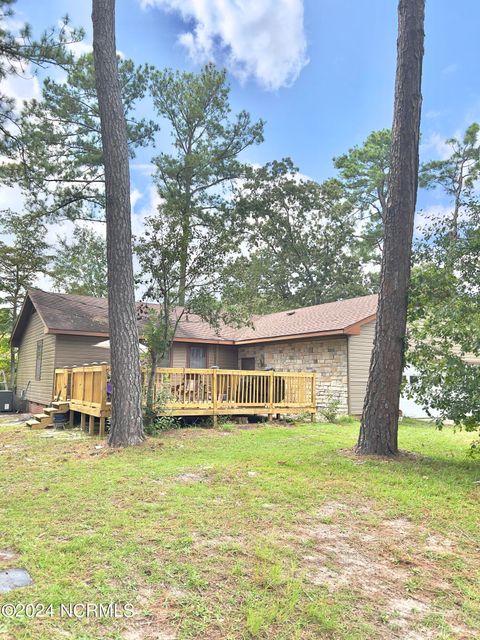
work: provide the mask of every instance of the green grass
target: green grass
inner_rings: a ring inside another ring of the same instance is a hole
[[[31,432],[20,426],[0,427],[0,548],[14,548],[20,556],[10,564],[27,568],[35,581],[31,587],[0,595],[0,604],[33,602],[53,605],[53,618],[0,618],[0,638],[47,640],[69,638],[78,640],[172,638],[231,639],[266,638],[287,639],[332,638],[351,639],[400,638],[427,629],[433,638],[474,637],[480,633],[480,550],[479,523],[480,465],[466,456],[471,435],[411,422],[401,425],[400,446],[412,454],[395,461],[356,458],[351,452],[358,430],[358,422],[335,425],[317,424],[245,427],[229,424],[227,430],[185,429],[163,434],[134,449],[111,451],[97,440],[68,431],[47,439],[44,432]],[[105,603],[132,603],[136,614],[131,618],[58,618],[59,603]]]

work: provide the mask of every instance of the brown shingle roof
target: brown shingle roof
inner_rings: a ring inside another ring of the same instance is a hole
[[[253,321],[253,327],[245,327],[238,330],[235,336],[236,342],[240,342],[265,339],[271,339],[320,333],[348,333],[354,331],[354,326],[365,321],[376,314],[377,302],[377,295],[371,295],[301,308],[255,317]]]
[[[201,341],[231,343],[242,343],[299,337],[318,334],[323,335],[354,333],[358,331],[358,325],[374,317],[377,305],[377,295],[371,295],[260,316],[252,318],[252,325],[238,329],[228,326],[223,326],[217,331],[197,315],[189,313],[182,316],[174,339],[181,341]],[[26,304],[12,335],[12,343],[17,346],[26,324],[25,316],[34,305],[49,333],[109,336],[107,300],[86,296],[48,292],[32,288],[28,293]]]

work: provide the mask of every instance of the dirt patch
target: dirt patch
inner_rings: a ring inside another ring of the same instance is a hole
[[[435,629],[424,627],[418,628],[418,621],[419,617],[424,616],[431,612],[431,606],[416,598],[407,597],[405,598],[393,598],[387,604],[387,610],[390,618],[392,629],[404,640],[432,640],[437,637],[437,633]]]
[[[176,629],[169,619],[175,609],[171,607],[172,601],[179,598],[174,598],[172,592],[165,592],[161,598],[155,598],[152,589],[148,587],[139,590],[139,607],[128,628],[123,631],[121,636],[122,640],[176,640],[178,635]]]
[[[404,450],[400,450],[396,456],[361,455],[357,454],[354,449],[349,448],[347,449],[338,449],[337,452],[341,455],[350,459],[357,464],[362,464],[366,461],[378,461],[388,463],[403,462],[407,460],[419,462],[425,460],[425,456],[417,453]]]
[[[18,559],[18,554],[12,549],[0,549],[0,562],[7,562]]]
[[[304,527],[300,530],[301,537],[314,543],[314,552],[304,557],[309,575],[313,584],[325,586],[331,591],[346,587],[354,588],[357,586],[373,597],[396,591],[395,587],[404,582],[408,577],[405,569],[394,565],[391,560],[385,557],[383,544],[376,535],[368,531],[368,536],[357,535],[348,525],[342,525],[318,523],[314,526]]]
[[[155,622],[145,624],[140,624],[123,632],[121,636],[122,640],[176,640],[177,636],[176,632],[169,630],[163,630],[157,627]]]
[[[23,424],[31,418],[31,414],[18,414],[6,413],[4,414],[0,414],[0,426],[4,426],[17,425]]]
[[[174,476],[173,480],[181,483],[188,484],[199,483],[208,481],[208,475],[204,472],[189,472],[181,474]]]
[[[372,505],[331,501],[324,504],[315,515],[299,525],[295,533],[296,545],[301,540],[303,552],[301,561],[302,567],[312,584],[324,587],[332,593],[341,590],[353,591],[358,606],[370,605],[377,613],[374,622],[378,627],[381,638],[399,638],[410,640],[427,640],[438,637],[439,632],[428,624],[428,618],[434,615],[443,616],[457,638],[475,638],[475,633],[462,625],[460,609],[437,608],[434,595],[439,588],[450,593],[456,588],[445,580],[441,564],[428,559],[428,550],[443,553],[453,553],[455,542],[438,534],[430,534],[404,517],[388,519]]]
[[[455,552],[455,543],[450,539],[445,537],[438,534],[433,535],[429,535],[426,540],[425,547],[429,551],[441,554],[451,554]]]

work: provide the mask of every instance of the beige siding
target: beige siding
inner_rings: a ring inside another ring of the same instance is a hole
[[[187,353],[188,345],[185,343],[174,343],[172,347],[171,366],[174,367],[183,367],[187,366]]]
[[[32,314],[21,341],[18,353],[16,388],[17,396],[22,397],[32,402],[36,402],[40,404],[48,404],[52,398],[53,380],[55,364],[55,346],[56,340],[55,335],[44,334],[44,326],[38,314],[34,310]],[[43,339],[43,350],[40,380],[35,380],[37,341]]]
[[[207,367],[218,366],[224,369],[229,368],[234,369],[238,368],[238,363],[237,348],[229,345],[215,345],[187,343],[180,343],[178,342],[173,344],[173,351],[171,361],[171,366],[176,367],[185,367],[189,366],[189,350],[191,346],[204,346],[207,350]]]
[[[218,345],[217,356],[217,360],[216,364],[222,369],[238,369],[238,347],[234,346],[222,345]]]
[[[353,336],[349,336],[348,343],[348,375],[349,397],[349,413],[352,415],[360,415],[362,412],[367,383],[375,329],[375,320],[362,326],[360,334]]]
[[[92,346],[102,340],[103,338],[83,336],[68,336],[58,335],[56,350],[56,367],[66,367],[94,362],[110,361],[110,350]],[[207,367],[218,366],[222,368],[237,368],[237,350],[235,346],[219,345],[207,345]],[[177,343],[173,345],[171,364],[168,356],[158,366],[188,367],[190,346],[200,346],[187,343]]]
[[[95,362],[110,362],[110,349],[92,346],[106,339],[105,338],[88,336],[57,335],[55,364],[56,368],[69,367],[76,365],[78,366]]]

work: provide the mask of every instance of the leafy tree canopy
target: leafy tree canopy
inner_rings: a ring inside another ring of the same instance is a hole
[[[263,121],[252,123],[250,116],[245,110],[232,116],[229,100],[229,88],[226,82],[226,72],[209,63],[197,74],[167,70],[152,73],[151,90],[155,108],[159,116],[167,121],[172,137],[172,152],[162,153],[154,159],[156,168],[155,179],[159,194],[162,200],[161,215],[167,219],[167,226],[175,229],[179,236],[178,252],[178,298],[181,305],[186,304],[187,274],[190,269],[189,263],[193,260],[196,264],[193,270],[198,273],[199,251],[204,248],[218,269],[229,245],[235,245],[234,231],[228,205],[228,194],[234,181],[240,178],[246,169],[238,156],[247,148],[263,141]]]
[[[25,105],[18,122],[20,134],[10,146],[8,152],[13,162],[3,167],[4,179],[13,184],[20,184],[24,192],[29,210],[36,215],[51,220],[101,219],[104,215],[104,177],[100,123],[95,84],[93,56],[90,52],[73,61],[69,67],[65,81],[60,81],[48,78],[43,82],[42,100],[32,100]],[[131,158],[136,148],[152,143],[154,132],[159,128],[152,122],[136,116],[136,104],[146,93],[149,70],[147,66],[135,66],[132,61],[119,58],[118,67],[126,118]]]
[[[390,128],[377,131],[373,131],[361,146],[355,146],[346,153],[334,159],[334,165],[339,171],[339,178],[343,185],[360,223],[361,235],[363,242],[361,246],[366,258],[379,262],[381,254],[380,250],[383,234],[383,221],[385,217],[388,184],[391,138]]]
[[[73,57],[67,45],[82,39],[84,34],[82,29],[71,29],[68,16],[62,19],[57,27],[53,27],[42,34],[39,39],[33,39],[32,30],[28,24],[24,24],[17,30],[11,26],[15,14],[14,9],[15,0],[0,0],[0,82],[11,75],[23,76],[30,66],[44,68],[51,64],[66,67],[72,62]],[[14,99],[0,91],[0,144],[4,152],[3,145],[16,136],[16,119]]]
[[[410,320],[408,362],[415,367],[417,375],[407,392],[427,409],[433,409],[440,414],[439,423],[449,420],[470,430],[477,428],[480,424],[480,293],[479,285],[480,281],[480,207],[473,205],[469,219],[458,223],[456,242],[451,241],[451,224],[442,219],[433,221],[416,252],[410,299],[409,316]]]
[[[409,311],[410,339],[407,359],[419,373],[407,391],[427,409],[435,409],[439,414],[439,424],[448,419],[468,429],[474,429],[480,425],[480,290],[480,205],[475,187],[480,173],[480,154],[479,125],[475,123],[468,127],[462,138],[446,140],[452,151],[446,159],[424,163],[419,178],[423,187],[441,189],[450,202],[450,210],[445,214],[430,218],[416,247]]]
[[[11,237],[7,243],[0,240],[0,305],[7,308],[7,317],[5,321],[10,333],[17,319],[21,304],[27,289],[32,285],[39,274],[46,273],[48,269],[49,257],[47,253],[48,245],[45,240],[46,230],[44,225],[36,219],[28,215],[18,216],[5,211],[0,221],[0,232]],[[13,348],[10,348],[10,366],[11,384],[13,384],[15,371],[15,354]]]
[[[281,308],[313,304],[365,294],[371,291],[368,277],[362,269],[362,260],[357,248],[356,227],[351,204],[346,198],[342,184],[334,179],[320,184],[300,176],[292,161],[288,159],[269,163],[261,168],[250,167],[237,193],[235,214],[242,223],[247,251],[226,274],[225,296],[240,296],[239,283],[244,282],[247,290],[254,284],[258,295],[266,304],[266,308]]]
[[[67,293],[100,297],[107,297],[107,268],[106,243],[103,237],[88,227],[76,225],[70,240],[66,237],[58,237],[58,245],[52,258],[52,267],[50,273],[55,290]]]

